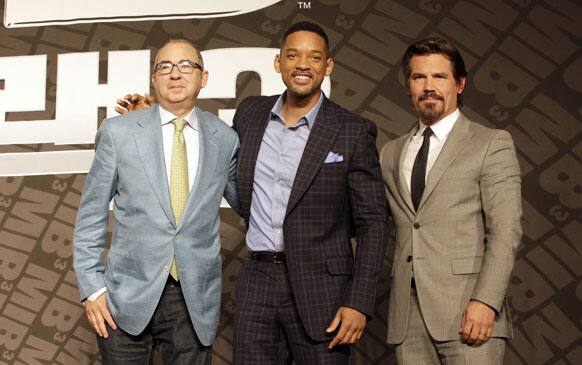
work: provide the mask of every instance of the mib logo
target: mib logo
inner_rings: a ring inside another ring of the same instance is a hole
[[[0,145],[50,144],[63,146],[61,151],[0,153],[0,176],[49,175],[53,174],[84,173],[89,170],[93,157],[93,150],[71,150],[70,145],[93,144],[98,124],[98,108],[107,106],[107,118],[118,114],[113,109],[117,98],[130,92],[146,93],[150,88],[150,50],[137,50],[133,51],[113,51],[108,53],[107,84],[99,84],[99,52],[70,53],[58,55],[57,64],[55,120],[5,121],[6,113],[44,111],[46,99],[47,55],[0,57],[0,80],[4,80],[4,87],[0,91]],[[275,48],[240,48],[211,49],[202,52],[210,77],[207,85],[201,92],[198,99],[236,99],[236,79],[240,73],[249,71],[257,73],[261,81],[261,95],[280,94],[285,88],[280,75],[274,71],[273,60],[279,50]],[[230,125],[234,114],[234,109],[219,109],[218,116]],[[331,81],[326,77],[322,87],[326,95],[330,96]]]
[[[81,3],[77,0],[5,0],[4,15],[4,24],[7,28],[18,27],[25,27],[85,23],[177,19],[223,17],[234,16],[259,10],[281,1],[282,0],[219,0],[207,1],[185,0],[141,0],[137,3],[129,1],[108,0],[92,1],[85,1]]]

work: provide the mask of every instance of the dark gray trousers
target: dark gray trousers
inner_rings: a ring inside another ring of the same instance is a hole
[[[107,328],[109,335],[108,339],[97,337],[103,364],[107,365],[111,364],[118,365],[134,364],[139,365],[152,364],[154,357],[154,349],[160,353],[164,364],[181,365],[179,364],[210,365],[212,358],[212,347],[202,346],[194,330],[180,286],[170,279],[164,290],[159,303],[150,322],[143,332],[136,336],[131,335],[120,329],[114,331],[109,327]]]
[[[332,351],[328,350],[328,346],[335,333],[329,336],[329,341],[320,342],[312,340],[306,332],[299,316],[289,279],[286,264],[278,264],[249,260],[238,275],[235,291],[236,309],[234,327],[234,365],[277,365],[290,364],[293,360],[296,365],[348,365],[350,360],[350,346],[336,346]]]

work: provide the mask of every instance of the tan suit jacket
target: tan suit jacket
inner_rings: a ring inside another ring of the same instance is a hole
[[[388,343],[400,344],[406,336],[410,293],[411,275],[413,271],[422,313],[431,336],[438,341],[456,340],[464,311],[471,298],[486,303],[497,311],[493,333],[494,337],[512,337],[512,331],[505,296],[521,237],[521,183],[520,172],[512,139],[507,131],[490,129],[469,120],[462,115],[456,122],[428,176],[426,186],[418,210],[414,210],[409,190],[401,171],[404,155],[411,137],[417,130],[417,126],[405,135],[386,144],[381,153],[381,165],[395,228],[396,246],[392,274],[388,322]]]

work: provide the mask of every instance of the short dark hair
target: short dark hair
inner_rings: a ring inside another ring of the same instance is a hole
[[[329,55],[329,40],[327,35],[325,31],[317,24],[312,22],[305,21],[295,23],[289,27],[283,35],[281,41],[281,49],[285,43],[288,36],[293,33],[300,31],[306,31],[315,33],[324,39],[326,53]]]
[[[406,84],[408,88],[409,77],[411,73],[410,64],[411,59],[415,56],[424,56],[434,54],[440,54],[442,55],[451,61],[452,71],[454,78],[458,84],[462,78],[467,78],[467,73],[464,61],[460,53],[453,43],[443,38],[437,37],[420,40],[409,46],[404,55],[402,61],[402,68]],[[458,106],[462,106],[462,99],[460,93],[458,96]]]

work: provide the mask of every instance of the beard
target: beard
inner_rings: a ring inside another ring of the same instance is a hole
[[[417,110],[421,119],[425,124],[429,125],[441,119],[444,115],[444,98],[441,96],[433,92],[425,93],[418,98]],[[428,99],[430,98],[439,102],[427,104],[421,104],[421,102]]]
[[[430,104],[423,106],[425,107],[420,107],[419,113],[421,118],[423,122],[428,125],[433,123],[439,120],[443,117],[444,113],[444,106],[439,103],[437,104]]]

